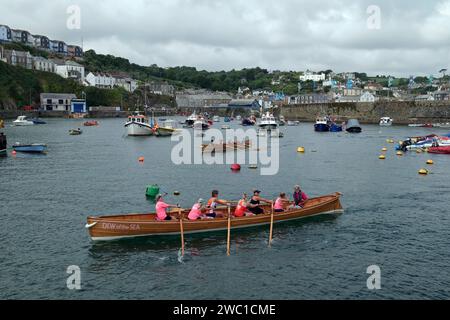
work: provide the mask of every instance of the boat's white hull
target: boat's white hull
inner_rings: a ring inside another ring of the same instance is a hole
[[[150,136],[154,133],[153,132],[150,126],[148,125],[136,123],[130,123],[132,124],[127,124],[126,127],[128,136]]]
[[[381,123],[378,125],[386,127],[391,126],[392,126],[392,123]]]
[[[13,124],[15,126],[30,126],[34,125],[34,122],[30,121],[20,121],[18,122],[14,121]]]

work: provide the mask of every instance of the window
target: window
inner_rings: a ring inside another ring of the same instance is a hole
[[[47,104],[52,104],[52,99],[47,99]]]
[[[64,102],[61,98],[58,102],[58,104],[62,105],[63,103],[64,105]]]

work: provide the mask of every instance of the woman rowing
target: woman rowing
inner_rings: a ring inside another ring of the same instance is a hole
[[[255,190],[253,195],[248,206],[248,210],[255,215],[264,214],[264,212],[263,208],[260,207],[261,203],[262,202],[269,203],[269,204],[273,203],[273,201],[266,199],[260,197],[261,190]]]
[[[287,198],[285,193],[280,193],[279,197],[276,200],[274,206],[274,212],[279,213],[285,212],[285,208],[290,204],[290,202]]]
[[[193,206],[188,216],[189,220],[193,221],[201,219],[206,216],[204,214],[203,216],[202,209],[204,208],[203,203],[204,205],[204,200],[200,198],[197,203]]]
[[[242,217],[247,216],[254,215],[254,214],[248,211],[248,202],[247,195],[248,194],[244,193],[241,200],[240,199],[235,210],[234,215],[236,217]]]
[[[173,205],[165,203],[162,195],[160,193],[156,198],[156,220],[161,221],[169,221],[173,218],[166,213],[167,208],[176,208],[179,206],[177,205]]]
[[[229,201],[223,200],[222,200],[218,198],[219,192],[218,190],[213,190],[212,192],[212,196],[209,200],[207,204],[207,209],[208,207],[209,211],[206,215],[207,217],[212,218],[223,217],[223,215],[216,212],[216,211],[218,204],[225,205],[230,205]]]

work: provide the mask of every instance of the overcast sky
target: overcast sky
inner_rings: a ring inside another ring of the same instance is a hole
[[[208,70],[227,70],[258,66],[272,70],[323,70],[367,72],[371,75],[388,74],[399,76],[438,74],[439,69],[450,67],[450,0],[333,0],[281,0],[277,1],[257,0],[88,0],[1,0],[0,24],[6,24],[13,28],[25,29],[35,34],[44,34],[52,38],[80,45],[83,37],[85,50],[92,49],[99,53],[108,53],[127,58],[133,62],[144,65],[157,64],[164,67],[186,65]],[[67,29],[67,8],[71,5],[78,5],[81,10],[81,28],[76,30]],[[366,11],[371,4],[380,7],[380,22],[377,30],[376,13]]]

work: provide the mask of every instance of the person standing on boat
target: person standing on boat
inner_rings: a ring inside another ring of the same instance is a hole
[[[178,205],[171,205],[164,202],[163,196],[160,193],[156,198],[156,219],[159,221],[169,221],[173,218],[166,213],[167,208],[178,208]]]
[[[269,203],[269,204],[273,203],[273,201],[266,199],[260,197],[261,190],[255,190],[253,195],[248,206],[248,210],[255,215],[264,214],[264,212],[263,208],[260,207],[261,202]]]
[[[200,219],[204,216],[202,213],[203,206],[204,202],[204,200],[200,198],[197,203],[193,206],[188,216],[189,220],[194,221]]]
[[[298,208],[303,208],[305,204],[308,199],[308,197],[301,189],[299,185],[296,185],[294,188],[294,195],[293,193],[294,201],[294,206]]]
[[[218,190],[213,190],[212,192],[212,196],[209,200],[207,204],[207,208],[209,209],[209,212],[205,215],[210,218],[222,217],[223,215],[217,213],[216,210],[218,204],[225,205],[229,205],[229,202],[225,200],[221,200],[218,198],[219,192]]]
[[[284,208],[290,203],[288,199],[287,198],[285,193],[280,193],[279,197],[276,200],[274,206],[274,212],[279,213],[285,212],[285,210]]]

